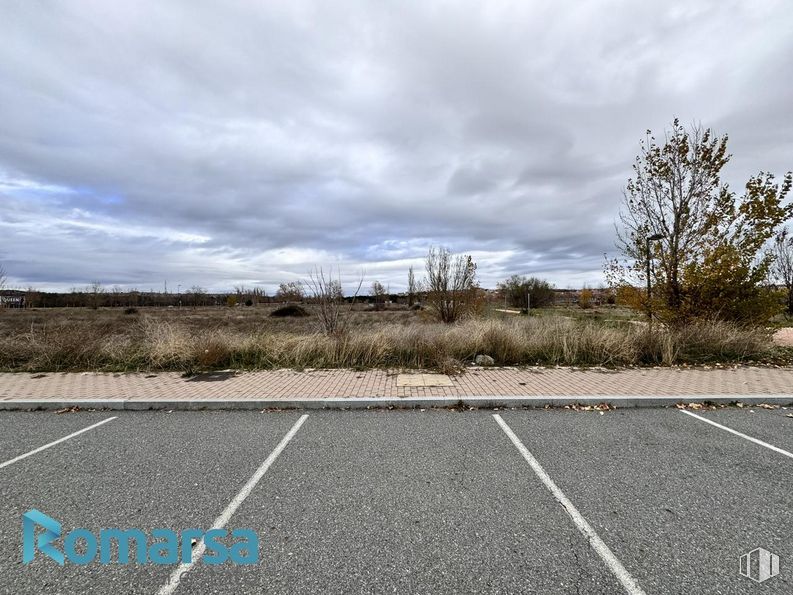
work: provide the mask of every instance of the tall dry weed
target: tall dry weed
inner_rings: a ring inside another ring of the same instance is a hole
[[[760,359],[774,352],[766,331],[719,322],[702,322],[675,329],[634,324],[609,325],[602,322],[577,320],[561,316],[502,319],[473,319],[454,324],[418,322],[408,324],[396,317],[391,324],[366,324],[337,335],[280,330],[242,330],[224,325],[220,328],[201,328],[198,324],[164,320],[144,315],[135,321],[121,325],[78,323],[31,325],[30,331],[0,336],[0,369],[21,371],[94,370],[189,370],[231,368],[260,369],[285,368],[433,368],[452,372],[473,361],[477,354],[491,355],[497,365],[546,365],[603,366],[664,365]]]

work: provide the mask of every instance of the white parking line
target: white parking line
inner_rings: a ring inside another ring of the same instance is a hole
[[[81,434],[104,424],[117,418],[116,416],[115,416],[102,420],[102,421],[82,429],[69,435],[52,442],[39,447],[0,464],[0,469],[1,469],[40,452],[65,441],[75,437]]]
[[[248,481],[212,525],[211,530],[223,529],[233,515],[295,435],[309,416],[305,414],[298,420]],[[196,562],[203,556],[206,547],[203,537],[194,547],[190,563],[182,563],[173,571],[167,584],[160,588],[156,595],[170,595],[177,589],[184,574],[189,571]]]
[[[545,471],[541,465],[523,444],[517,436],[498,414],[494,414],[493,417],[549,491],[564,508],[573,521],[578,530],[586,537],[591,547],[600,557],[630,595],[645,595],[643,590],[571,502]]]
[[[703,417],[686,410],[679,410],[688,415],[711,425],[740,437],[788,457],[793,458],[793,453],[767,443],[742,433]]]

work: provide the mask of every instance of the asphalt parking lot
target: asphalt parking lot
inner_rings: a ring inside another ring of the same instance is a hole
[[[793,420],[790,409],[695,411],[696,417],[674,409],[627,409],[602,413],[561,410],[480,410],[257,412],[0,412],[0,593],[353,593],[793,593]],[[258,564],[204,564],[198,542],[192,566],[144,564],[59,564],[39,552],[29,565],[22,562],[22,514],[35,508],[60,521],[64,534],[79,526],[98,534],[101,528],[174,529],[223,527],[253,529],[259,537]],[[760,546],[779,557],[779,574],[759,584],[739,574],[739,557]]]

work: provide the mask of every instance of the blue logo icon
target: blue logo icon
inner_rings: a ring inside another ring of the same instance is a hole
[[[54,560],[60,565],[64,565],[64,554],[55,548],[52,542],[59,538],[61,533],[61,524],[54,519],[35,509],[32,509],[23,514],[23,563],[27,564],[34,559],[36,549]],[[36,537],[35,531],[36,524],[45,529]]]
[[[234,564],[254,564],[258,562],[258,535],[252,529],[235,529],[230,534],[235,541],[228,546],[223,540],[228,540],[229,532],[224,529],[211,529],[205,532],[199,529],[187,529],[178,534],[174,530],[162,528],[152,529],[150,535],[139,529],[101,529],[98,535],[85,528],[77,528],[64,535],[62,552],[54,543],[60,539],[62,531],[61,524],[51,517],[35,509],[23,513],[23,563],[27,564],[33,561],[38,551],[63,566],[68,561],[82,566],[95,561],[98,551],[100,564],[128,564],[133,543],[135,563],[172,564],[192,562],[192,545],[202,539],[206,548],[202,560],[211,565],[222,564],[230,558]],[[117,559],[112,558],[112,546],[116,543]]]

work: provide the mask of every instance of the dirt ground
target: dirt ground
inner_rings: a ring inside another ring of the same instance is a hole
[[[304,306],[313,315],[305,318],[283,318],[271,317],[270,313],[279,306],[267,304],[254,307],[140,308],[133,314],[125,314],[124,308],[62,308],[19,310],[0,310],[0,335],[15,336],[43,329],[52,330],[64,325],[77,326],[84,330],[93,329],[105,332],[129,332],[146,320],[157,323],[165,323],[178,326],[195,332],[221,330],[243,333],[272,332],[286,332],[296,334],[310,334],[320,330],[314,306]],[[409,325],[422,319],[420,313],[397,307],[381,312],[362,305],[355,307],[351,319],[351,326],[358,328],[368,328],[385,324],[396,324]]]

